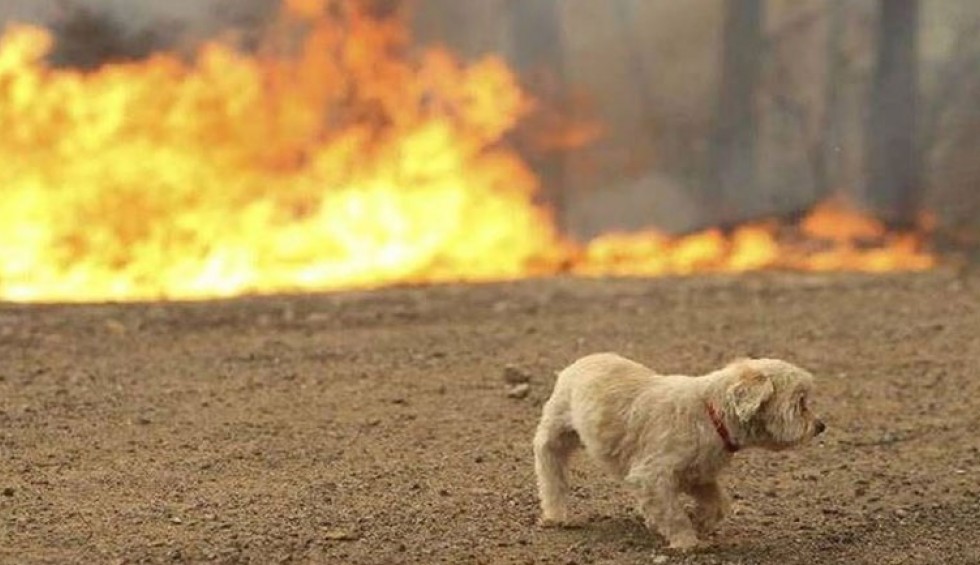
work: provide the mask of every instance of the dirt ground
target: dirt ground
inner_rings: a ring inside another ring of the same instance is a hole
[[[609,281],[560,278],[505,284],[421,288],[179,304],[48,306],[0,305],[0,559],[3,563],[284,562],[345,564],[458,563],[925,564],[980,563],[980,276],[940,271],[927,274],[886,276],[766,274],[737,277]],[[664,371],[700,373],[743,354],[785,357],[810,369],[820,378],[817,408],[831,426],[820,442],[790,453],[739,453],[727,479],[736,496],[736,512],[704,551],[677,555],[644,529],[626,493],[583,457],[576,461],[573,479],[577,528],[537,529],[530,437],[556,371],[585,352],[617,350]],[[525,398],[508,397],[504,374],[530,376],[530,392]]]

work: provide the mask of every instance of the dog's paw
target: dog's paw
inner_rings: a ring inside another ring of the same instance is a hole
[[[564,528],[569,526],[569,523],[566,517],[544,516],[538,517],[537,523],[539,527],[548,528]]]

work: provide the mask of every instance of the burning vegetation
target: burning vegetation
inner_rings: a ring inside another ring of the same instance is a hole
[[[535,106],[506,65],[494,57],[466,65],[445,49],[412,47],[407,28],[397,17],[375,18],[348,3],[327,11],[319,0],[290,0],[264,47],[249,55],[221,42],[204,45],[189,59],[163,53],[86,70],[53,67],[48,60],[53,40],[49,31],[35,27],[9,26],[0,39],[0,173],[4,194],[0,206],[0,299],[20,301],[71,301],[205,298],[244,294],[371,287],[399,283],[500,280],[567,272],[589,276],[656,275],[743,271],[768,268],[873,271],[928,269],[935,264],[919,233],[891,233],[879,223],[830,201],[791,226],[776,220],[673,238],[658,232],[607,235],[579,244],[558,231],[548,208],[536,200],[537,178],[504,139]]]

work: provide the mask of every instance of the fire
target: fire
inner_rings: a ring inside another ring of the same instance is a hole
[[[746,226],[727,236],[717,229],[678,239],[655,233],[604,236],[585,245],[576,245],[556,231],[550,212],[535,201],[537,179],[503,140],[533,107],[506,66],[495,57],[464,65],[443,49],[412,49],[406,30],[396,19],[377,21],[352,8],[327,17],[319,0],[287,1],[282,26],[304,27],[303,41],[247,56],[222,43],[205,44],[190,62],[165,53],[137,63],[113,64],[89,73],[51,68],[44,61],[53,40],[45,29],[10,26],[0,39],[0,177],[4,192],[0,210],[0,299],[20,301],[80,301],[218,297],[254,293],[373,287],[398,283],[501,280],[569,271],[585,275],[652,275],[773,268],[870,270],[925,269],[934,261],[914,235],[891,235],[871,220],[823,206],[799,226],[804,235],[828,244],[815,251],[785,244],[775,223]]]
[[[915,233],[890,233],[881,222],[855,211],[839,200],[830,200],[817,206],[795,228],[797,234],[785,234],[777,221],[765,221],[739,227],[727,236],[718,228],[683,237],[672,238],[655,231],[627,234],[609,234],[593,240],[585,249],[584,258],[574,269],[583,274],[601,275],[605,274],[659,276],[705,272],[740,272],[774,268],[813,271],[841,271],[882,272],[908,270],[925,270],[935,266],[937,258],[923,249],[922,235]]]

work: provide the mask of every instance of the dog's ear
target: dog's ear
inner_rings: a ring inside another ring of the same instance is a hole
[[[740,421],[745,422],[752,418],[766,400],[770,398],[775,392],[773,383],[766,375],[743,364],[737,367],[737,379],[728,389],[728,401]]]

